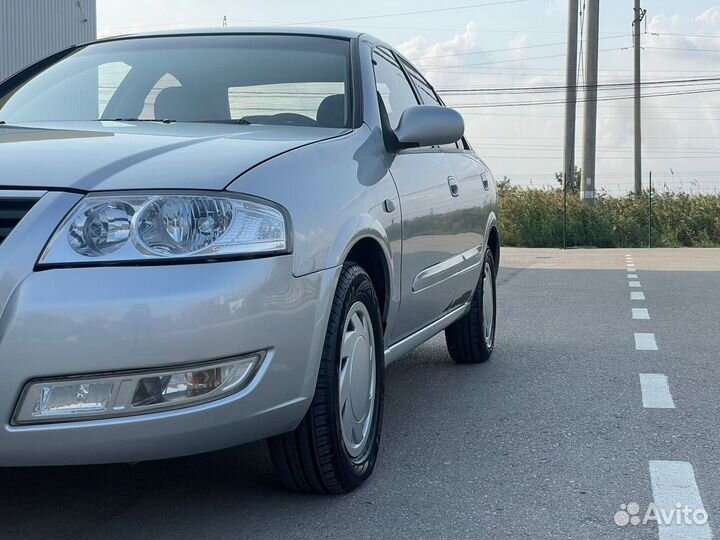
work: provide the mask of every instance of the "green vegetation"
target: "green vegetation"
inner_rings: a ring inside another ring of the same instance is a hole
[[[647,247],[652,219],[652,247],[707,247],[720,246],[720,195],[706,195],[652,191],[652,218],[650,210],[650,193],[646,191],[639,197],[632,195],[618,197],[598,194],[595,207],[587,206],[576,193],[567,193],[567,246],[624,247]],[[536,247],[563,247],[563,189],[531,189],[512,185],[508,179],[498,182],[502,239],[505,246]]]

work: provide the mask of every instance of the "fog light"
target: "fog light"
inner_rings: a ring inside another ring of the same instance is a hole
[[[251,356],[220,361],[214,363],[156,371],[122,373],[32,382],[27,385],[18,404],[14,418],[15,424],[48,422],[124,416],[196,404],[220,398],[238,390],[247,384],[262,359],[262,353]]]

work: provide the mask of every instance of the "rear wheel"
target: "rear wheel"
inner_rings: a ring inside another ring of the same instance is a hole
[[[445,330],[446,343],[451,357],[456,363],[479,363],[486,362],[491,356],[494,349],[496,322],[496,286],[495,263],[491,250],[487,249],[484,255],[480,280],[472,299],[470,310],[465,316],[454,323]]]
[[[275,469],[283,484],[296,491],[319,493],[347,493],[360,485],[370,476],[377,458],[382,420],[384,381],[384,355],[381,324],[377,298],[370,278],[360,266],[347,263],[343,268],[333,302],[313,401],[306,415],[294,432],[272,438],[268,442]]]

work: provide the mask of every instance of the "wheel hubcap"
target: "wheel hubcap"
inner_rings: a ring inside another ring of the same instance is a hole
[[[348,452],[353,457],[358,457],[367,445],[372,425],[374,413],[376,374],[374,335],[369,313],[363,302],[356,302],[350,309],[344,322],[339,369],[339,401],[340,419],[343,441]]]
[[[483,277],[483,332],[485,341],[488,348],[492,348],[493,344],[493,333],[495,309],[494,308],[494,297],[492,283],[492,270],[486,261],[484,268]]]

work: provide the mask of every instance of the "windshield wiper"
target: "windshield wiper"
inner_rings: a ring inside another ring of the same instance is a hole
[[[200,123],[221,124],[225,124],[248,125],[252,125],[252,123],[244,118],[239,119],[228,119],[210,120],[188,121],[190,123]]]
[[[161,123],[168,124],[175,123],[177,120],[169,119],[150,119],[128,118],[120,118],[108,119],[102,118],[97,121],[104,121],[127,122],[144,122]]]
[[[130,122],[141,122],[160,123],[169,124],[178,122],[177,120],[171,119],[150,119],[128,118],[102,118],[97,121]],[[223,124],[252,125],[252,122],[242,118],[240,119],[214,120],[183,120],[180,122],[189,123],[200,123]]]

